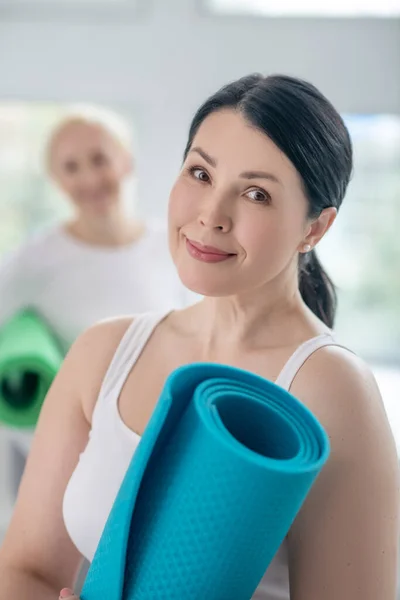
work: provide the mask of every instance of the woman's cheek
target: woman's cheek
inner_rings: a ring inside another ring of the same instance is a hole
[[[193,187],[182,181],[178,181],[174,186],[171,192],[169,202],[169,214],[170,222],[179,227],[184,225],[192,221],[196,218],[196,192]]]

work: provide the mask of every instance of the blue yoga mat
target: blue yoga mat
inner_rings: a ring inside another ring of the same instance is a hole
[[[105,527],[81,594],[82,600],[244,600],[250,599],[289,529],[315,479],[329,455],[329,443],[325,432],[312,414],[290,394],[276,385],[248,372],[225,366],[199,363],[179,368],[170,375],[153,414],[131,462]]]

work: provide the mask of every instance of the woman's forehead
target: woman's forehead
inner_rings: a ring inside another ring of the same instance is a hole
[[[203,121],[194,137],[191,149],[199,148],[209,155],[215,162],[217,167],[220,163],[228,164],[238,171],[254,171],[263,170],[267,167],[276,169],[282,175],[290,175],[297,177],[297,172],[288,158],[268,136],[253,125],[238,111],[230,109],[224,109],[212,113]]]
[[[57,157],[66,153],[73,153],[86,150],[93,147],[112,148],[116,152],[119,145],[110,132],[100,124],[81,121],[72,121],[63,125],[54,135],[50,147],[50,152],[53,158]]]

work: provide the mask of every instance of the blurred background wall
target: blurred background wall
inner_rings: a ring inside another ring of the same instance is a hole
[[[222,83],[250,72],[285,73],[308,79],[321,89],[344,115],[352,133],[355,150],[355,173],[337,223],[321,246],[320,255],[339,288],[338,332],[345,344],[349,344],[371,364],[378,379],[399,449],[400,445],[400,228],[400,0],[274,0],[10,0],[0,0],[0,256],[36,231],[61,218],[67,209],[43,174],[41,150],[48,132],[65,107],[83,103],[115,110],[126,120],[133,133],[138,181],[135,204],[140,215],[164,218],[169,190],[179,168],[191,115],[202,100]],[[0,531],[9,518],[10,505],[6,484],[2,482],[0,498]],[[0,433],[0,476],[4,471],[6,458]]]

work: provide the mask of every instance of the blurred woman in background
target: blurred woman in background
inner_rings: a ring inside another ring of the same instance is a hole
[[[141,222],[132,216],[133,198],[126,198],[126,186],[134,171],[134,161],[129,142],[121,127],[116,127],[117,119],[106,122],[101,112],[68,114],[51,133],[46,152],[46,167],[49,175],[71,203],[73,210],[72,219],[36,236],[12,253],[0,266],[0,326],[21,310],[28,307],[36,311],[49,325],[65,352],[82,331],[97,321],[118,315],[180,307],[189,303],[189,294],[181,284],[169,255],[166,230],[160,225]],[[8,430],[12,446],[11,457],[14,492],[18,486],[26,455],[29,449],[32,431]]]

